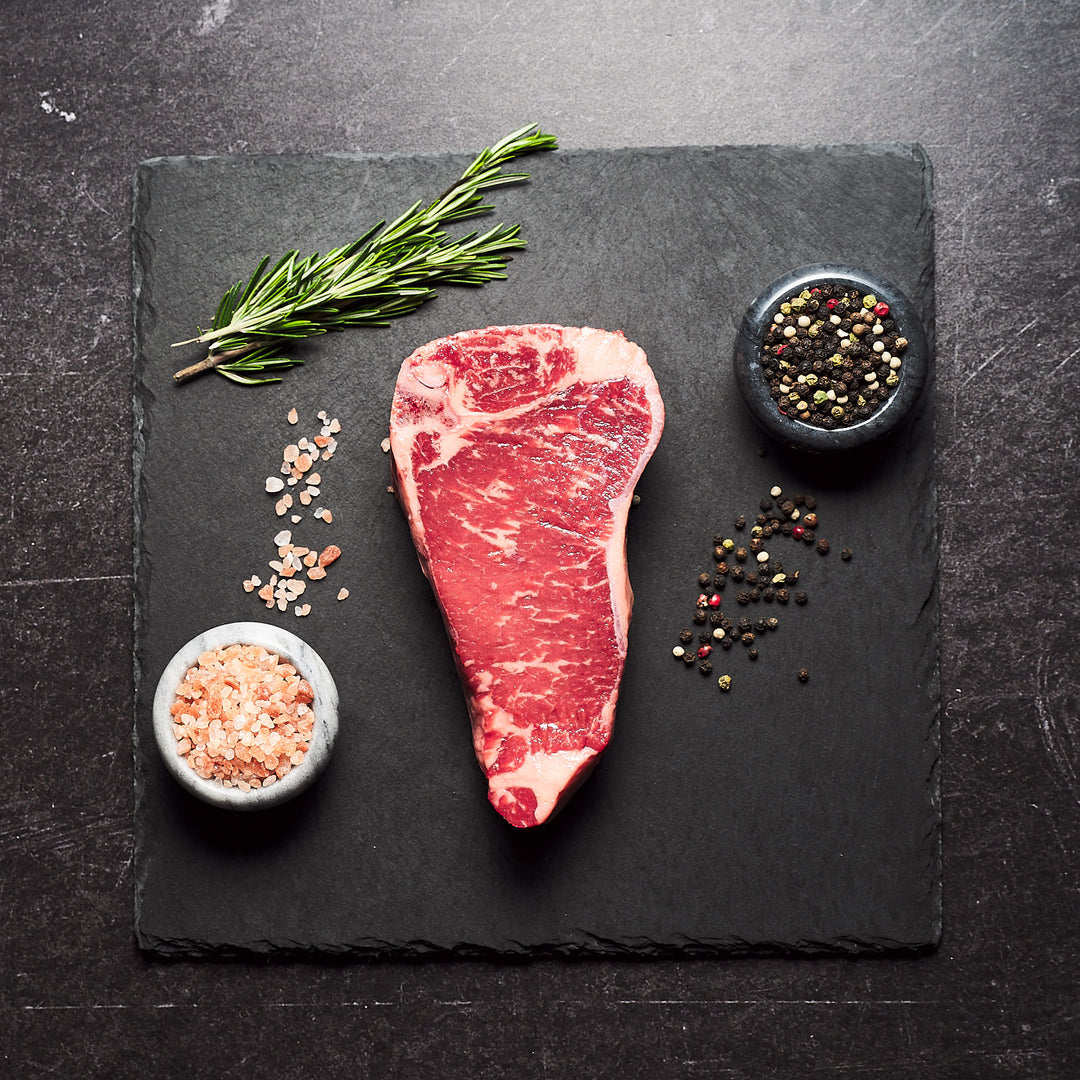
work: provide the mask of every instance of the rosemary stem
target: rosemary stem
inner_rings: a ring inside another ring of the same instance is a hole
[[[248,345],[217,353],[210,351],[205,358],[198,362],[174,373],[173,379],[178,384],[186,381],[214,368],[223,363],[229,362],[254,350],[255,345]]]

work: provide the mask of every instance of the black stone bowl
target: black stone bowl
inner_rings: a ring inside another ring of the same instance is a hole
[[[893,283],[877,275],[845,265],[823,263],[795,269],[771,283],[747,309],[738,332],[734,353],[734,373],[743,401],[754,420],[767,433],[791,448],[818,453],[841,452],[865,446],[894,432],[912,414],[928,382],[931,361],[925,332],[915,307]],[[900,381],[890,396],[869,418],[852,425],[829,430],[811,425],[780,412],[777,403],[772,399],[761,361],[764,332],[780,304],[800,291],[829,283],[858,289],[888,304],[899,335],[907,337],[909,344],[901,354]]]

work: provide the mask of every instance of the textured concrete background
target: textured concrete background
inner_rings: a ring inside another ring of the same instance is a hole
[[[574,1077],[1068,1077],[1080,1070],[1077,977],[1080,894],[1080,721],[1077,714],[1076,413],[1080,343],[1078,49],[1080,6],[1070,1],[796,3],[354,2],[347,0],[48,3],[26,16],[20,3],[0,4],[0,448],[9,478],[0,502],[0,697],[6,742],[0,776],[0,1051],[7,1076],[217,1076],[236,1068],[257,1076]],[[556,133],[565,146],[921,141],[936,165],[938,394],[944,716],[945,938],[935,955],[908,960],[378,965],[176,965],[138,955],[131,934],[131,806],[130,179],[137,160],[160,154],[326,150],[470,152],[529,119]]]

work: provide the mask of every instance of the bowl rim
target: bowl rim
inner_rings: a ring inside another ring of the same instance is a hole
[[[194,636],[177,649],[158,678],[152,706],[152,721],[156,745],[166,768],[185,790],[207,803],[223,808],[248,811],[269,808],[292,799],[312,784],[326,766],[337,736],[339,699],[336,684],[327,666],[314,648],[296,634],[270,623],[239,621],[215,626]],[[177,753],[170,710],[177,688],[187,672],[204,652],[235,644],[260,646],[288,660],[314,689],[312,708],[315,714],[315,726],[305,761],[269,787],[244,791],[198,776]]]
[[[733,354],[733,366],[740,393],[750,414],[765,431],[792,448],[820,452],[836,452],[865,446],[893,432],[908,419],[920,399],[928,381],[931,362],[925,329],[915,306],[895,283],[875,271],[839,263],[824,262],[797,267],[770,282],[747,307],[740,325]],[[780,413],[771,396],[760,357],[765,328],[776,306],[791,295],[824,283],[834,283],[871,293],[890,304],[890,313],[909,341],[900,370],[900,382],[891,396],[869,418],[844,428],[827,429],[814,427]]]

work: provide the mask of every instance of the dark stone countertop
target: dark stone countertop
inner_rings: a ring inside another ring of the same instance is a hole
[[[1080,914],[1080,739],[1074,652],[1079,591],[1070,552],[1077,525],[1076,389],[1080,180],[1075,82],[1080,15],[1073,4],[779,4],[408,3],[115,2],[75,5],[45,0],[29,18],[13,4],[0,9],[5,54],[0,155],[0,407],[8,487],[0,512],[0,692],[9,741],[0,776],[0,1057],[6,1075],[215,1076],[240,1068],[258,1076],[498,1077],[717,1076],[1070,1077],[1080,1069],[1076,978]],[[573,147],[908,141],[921,143],[935,165],[938,467],[943,701],[944,931],[936,952],[902,959],[783,958],[342,964],[158,962],[139,953],[132,934],[131,177],[138,161],[158,155],[275,152],[469,152],[532,119]]]

